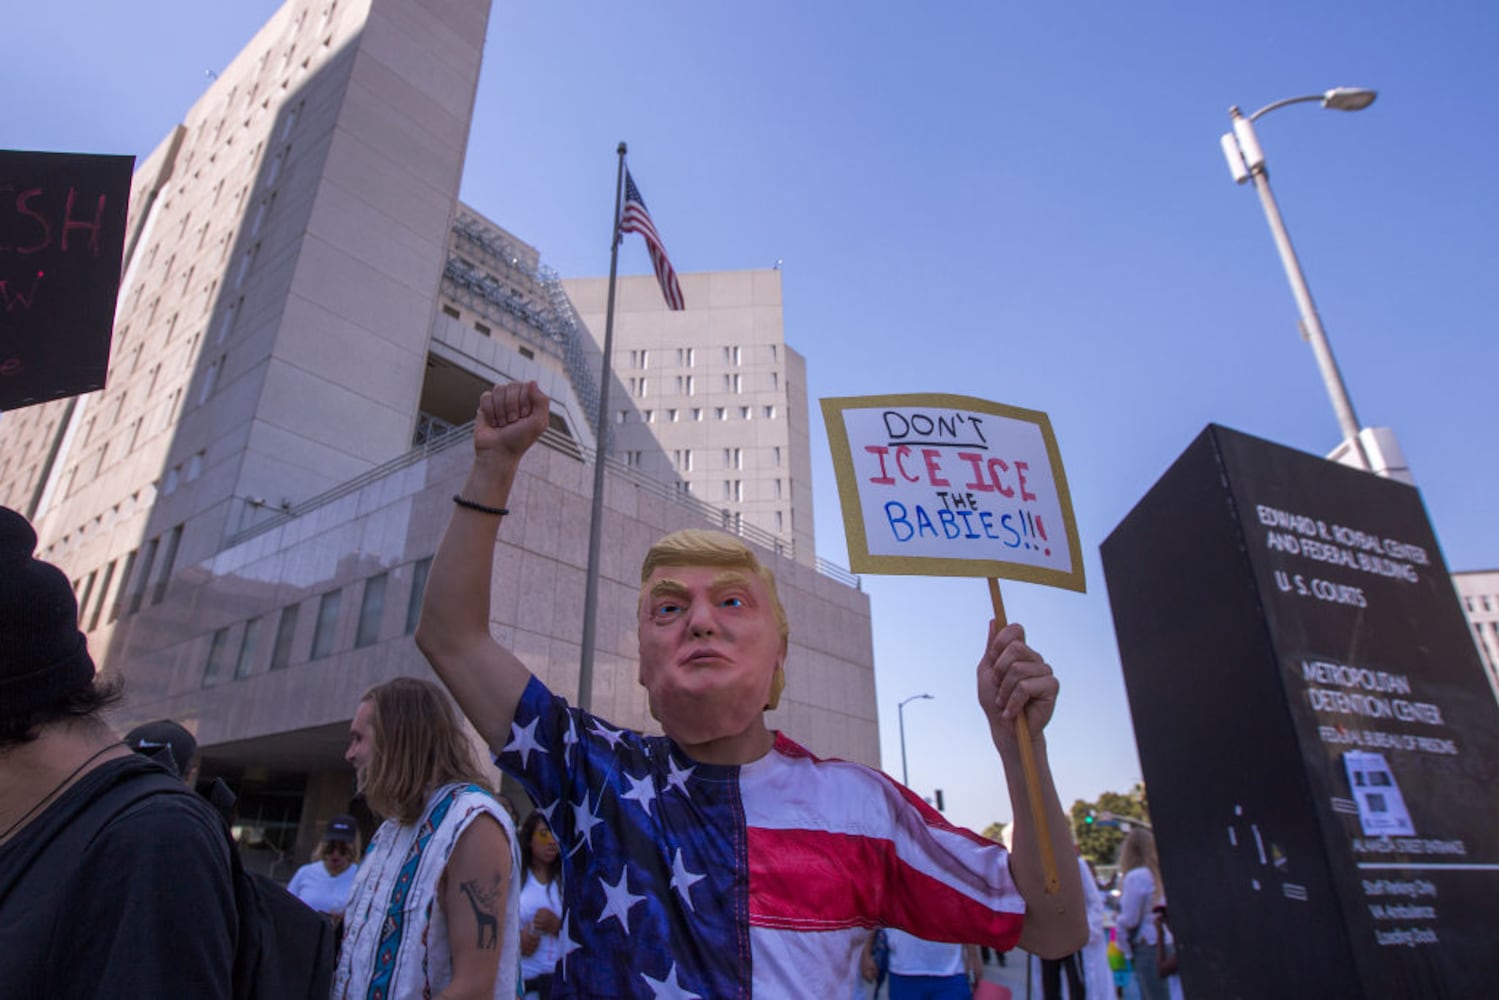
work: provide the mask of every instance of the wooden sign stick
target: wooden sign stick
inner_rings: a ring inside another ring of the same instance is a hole
[[[1060,885],[1055,858],[1050,839],[1049,824],[1041,793],[1028,724],[1023,711],[1015,718],[1016,731],[1035,835],[1038,839],[1045,882],[1045,892],[1049,895],[1059,893]],[[997,578],[989,577],[988,583],[995,620],[998,628],[1002,629],[1008,623]]]

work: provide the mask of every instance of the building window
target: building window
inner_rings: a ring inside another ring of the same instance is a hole
[[[676,353],[677,365],[680,367],[694,367],[694,348],[677,348]]]
[[[138,550],[132,550],[127,556],[121,573],[118,591],[110,612],[108,620],[112,622],[118,619],[124,608],[127,597],[127,592],[132,573],[136,564]]]
[[[783,521],[783,512],[777,509],[774,514],[775,531],[779,533],[784,530]]]
[[[202,391],[198,395],[198,405],[201,406],[208,402],[208,397],[213,396],[213,389],[219,387],[219,374],[223,369],[223,357],[221,353],[208,367],[208,373],[202,379]]]
[[[704,418],[704,412],[702,408],[693,408],[691,412],[693,422],[701,422]]]
[[[627,423],[629,415],[629,410],[620,410],[618,413],[618,417],[617,421],[619,424],[623,424]]]
[[[326,657],[332,651],[341,601],[341,588],[324,594],[320,600],[314,631],[310,659],[315,660]]]
[[[93,593],[93,589],[98,577],[98,570],[94,570],[89,575],[80,592],[75,580],[74,588],[77,595],[77,605],[80,610],[86,608]]]
[[[110,587],[117,565],[117,560],[112,560],[106,567],[97,595],[87,628],[91,631],[98,626]]]
[[[678,422],[678,409],[667,409],[667,421],[673,423]]]
[[[299,615],[299,604],[293,604],[283,608],[279,618],[273,648],[270,669],[275,670],[283,669],[290,665],[293,640]]]
[[[447,316],[455,319],[462,318],[459,310],[447,304],[442,304],[441,309],[442,313]]]
[[[643,414],[643,419],[645,423],[655,423],[655,410],[645,410]]]
[[[735,373],[732,378],[732,389],[735,394],[742,393],[742,375]]]
[[[164,598],[168,584],[174,571],[175,560],[177,556],[184,526],[178,524],[169,534],[156,583],[152,593],[151,601],[153,605],[161,603]]]
[[[779,377],[777,372],[770,372],[770,382],[772,390],[779,390]]]
[[[248,676],[253,668],[256,649],[260,630],[264,621],[263,617],[255,617],[246,622],[235,666],[234,677],[238,679]]]
[[[752,408],[748,406],[743,406],[739,408],[739,415],[741,420],[748,420],[752,419]]]
[[[374,643],[378,637],[381,616],[383,612],[388,573],[382,572],[366,580],[362,597],[355,642],[356,647],[363,647]]]
[[[778,478],[774,480],[773,492],[774,498],[778,500],[782,498],[783,492],[783,481]]]
[[[485,324],[476,321],[474,324],[474,329],[482,335],[487,337],[491,336],[491,328]]]
[[[714,416],[716,420],[721,421],[727,420],[727,410],[723,407],[714,407]]]
[[[421,607],[432,558],[428,557],[413,563],[413,578],[408,603],[404,633],[410,635],[414,633],[419,622]]]
[[[733,499],[737,502],[743,502],[743,480],[733,480]]]
[[[775,419],[776,413],[776,409],[774,405],[765,405],[762,412],[765,419]]]
[[[227,651],[229,628],[221,628],[214,633],[211,639],[202,683],[205,688],[218,682],[222,672]]]
[[[534,360],[534,353],[531,349],[524,346],[519,346],[518,349],[519,354],[524,358],[530,360]]]

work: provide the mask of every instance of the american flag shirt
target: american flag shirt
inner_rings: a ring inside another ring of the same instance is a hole
[[[846,995],[857,980],[860,950],[870,927],[898,927],[928,939],[986,944],[1006,951],[1016,945],[1025,906],[1009,876],[1007,853],[1000,845],[950,824],[911,792],[878,771],[853,762],[819,759],[779,732],[771,752],[748,765],[728,766],[694,763],[668,738],[621,730],[568,704],[532,677],[517,708],[510,739],[495,762],[522,783],[552,827],[563,856],[564,913],[552,997],[730,998]]]

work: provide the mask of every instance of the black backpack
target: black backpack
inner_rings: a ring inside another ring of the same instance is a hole
[[[323,1000],[330,995],[334,970],[334,934],[330,921],[270,878],[244,870],[236,844],[229,839],[239,931],[233,975],[234,1000],[273,1000],[300,998]]]
[[[268,877],[246,871],[228,824],[221,795],[233,795],[219,783],[207,798],[221,819],[229,853],[238,924],[231,992],[235,1000],[326,1000],[331,991],[334,968],[334,935],[330,921]],[[103,794],[98,805],[107,800],[108,808],[97,808],[98,821],[88,840],[119,814],[142,800],[158,795],[196,794],[181,781],[165,773],[142,775]]]

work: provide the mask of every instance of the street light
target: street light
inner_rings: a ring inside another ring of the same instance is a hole
[[[898,711],[902,764],[902,784],[908,786],[907,764],[903,716],[903,711],[906,704],[914,700],[929,699],[934,697],[929,694],[919,694],[906,699],[898,703]]]
[[[1229,109],[1233,129],[1219,140],[1236,184],[1251,179],[1258,193],[1300,312],[1303,332],[1311,344],[1326,388],[1331,398],[1343,436],[1355,450],[1364,469],[1374,471],[1360,436],[1360,429],[1351,401],[1314,305],[1311,294],[1270,187],[1264,154],[1253,128],[1253,122],[1272,111],[1290,104],[1317,101],[1325,108],[1356,112],[1369,106],[1377,96],[1374,90],[1340,87],[1321,94],[1296,97],[1276,101],[1245,117],[1237,105]]]

